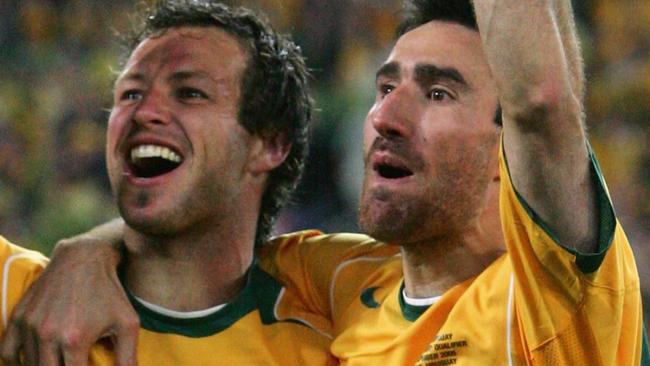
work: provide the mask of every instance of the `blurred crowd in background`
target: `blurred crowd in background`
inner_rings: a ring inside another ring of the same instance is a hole
[[[106,124],[119,52],[114,32],[130,30],[129,14],[134,12],[134,0],[1,0],[0,10],[0,234],[12,241],[48,253],[58,239],[80,232],[117,215],[104,167],[104,144]],[[374,72],[386,56],[392,44],[394,27],[399,18],[400,3],[396,0],[250,0],[225,3],[245,5],[266,12],[276,27],[291,34],[306,55],[314,77],[313,90],[319,111],[314,126],[311,154],[304,178],[295,199],[278,220],[277,233],[306,228],[318,228],[325,231],[356,231],[356,208],[362,172],[362,125],[374,95]],[[602,165],[617,213],[634,247],[646,294],[646,314],[650,315],[650,138],[650,0],[578,0],[574,2],[587,70],[587,118],[592,144]]]

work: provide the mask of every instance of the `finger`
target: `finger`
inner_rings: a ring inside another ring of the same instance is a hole
[[[136,351],[137,353],[138,327],[135,329],[126,329],[120,332],[117,332],[114,338],[115,348],[116,366],[136,366],[137,362]]]
[[[25,335],[24,344],[24,364],[27,366],[38,366],[38,342],[34,333],[30,332],[27,334],[23,334]]]
[[[6,329],[0,348],[0,357],[9,365],[28,365],[35,356],[32,355],[38,350],[31,348],[34,343],[32,338],[28,343],[28,336],[29,332],[25,330],[28,326],[25,320],[25,312],[33,298],[32,291],[35,286],[31,286],[23,296],[20,302],[14,308],[8,323]],[[27,355],[29,352],[29,361]]]
[[[39,366],[59,366],[61,359],[61,355],[58,348],[54,342],[40,342],[38,345],[38,356]]]
[[[5,332],[4,338],[0,345],[0,358],[8,364],[18,364],[19,360],[19,353],[21,349],[22,344],[20,327],[14,322],[10,322]]]
[[[64,349],[63,352],[63,360],[65,366],[87,366],[89,358],[89,351],[88,347],[83,349],[68,350]]]
[[[89,341],[83,339],[77,329],[74,329],[63,332],[60,344],[64,363],[65,366],[86,366],[88,363],[90,349],[95,339],[94,337]]]

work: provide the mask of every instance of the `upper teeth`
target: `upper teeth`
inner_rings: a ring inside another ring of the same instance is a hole
[[[136,147],[131,150],[131,161],[137,161],[138,159],[149,158],[161,158],[175,162],[179,163],[183,160],[179,155],[167,147],[154,145],[141,145]]]

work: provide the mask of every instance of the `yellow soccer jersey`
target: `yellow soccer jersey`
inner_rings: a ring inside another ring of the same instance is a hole
[[[148,307],[129,294],[130,300],[140,317],[141,327],[138,344],[138,364],[143,365],[317,365],[336,365],[328,350],[331,341],[329,323],[306,312],[300,301],[282,287],[280,283],[255,264],[249,272],[247,285],[237,298],[213,314],[198,317],[184,318],[167,314]],[[105,348],[93,355],[96,365],[112,365],[110,352]]]
[[[4,237],[0,236],[0,264],[2,265],[1,280],[1,294],[2,327],[0,330],[0,334],[4,333],[9,318],[12,310],[37,276],[41,273],[47,263],[47,259],[41,254],[37,252],[25,249],[10,243]]]
[[[296,365],[336,365],[328,350],[331,339],[329,323],[307,312],[298,298],[286,290],[266,272],[254,265],[249,272],[247,285],[235,300],[210,315],[188,318],[175,317],[152,310],[132,297],[130,299],[140,317],[142,329],[139,334],[137,359],[139,365]],[[26,250],[11,244],[0,236],[0,259],[2,263],[2,334],[12,309],[46,264],[46,258],[38,253]],[[111,343],[107,341],[101,341],[91,350],[90,365],[114,365]]]
[[[306,232],[280,237],[266,251],[269,270],[305,297],[304,302],[312,312],[331,317],[335,338],[330,350],[344,365],[412,365],[425,366],[464,365],[650,365],[643,327],[638,275],[630,247],[620,225],[616,220],[597,163],[593,163],[599,180],[600,218],[600,250],[596,254],[584,255],[558,245],[552,234],[515,191],[510,181],[506,164],[502,158],[501,214],[508,252],[477,276],[451,288],[427,309],[406,305],[402,295],[403,284],[400,259],[397,248],[380,244],[364,236],[344,234],[323,236],[316,232]]]

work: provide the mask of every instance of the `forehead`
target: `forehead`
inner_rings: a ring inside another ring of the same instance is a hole
[[[439,67],[456,69],[469,81],[482,82],[485,77],[490,77],[490,71],[483,51],[481,39],[478,32],[456,23],[437,21],[432,21],[410,31],[400,37],[393,48],[386,62],[398,64],[402,72],[408,73],[413,70],[417,64],[431,64]]]
[[[149,74],[157,72],[169,72],[182,70],[206,72],[214,77],[224,78],[230,76],[239,76],[247,65],[248,53],[236,37],[217,27],[180,27],[168,29],[162,32],[151,36],[142,41],[131,54],[121,76],[131,73],[142,73]]]

